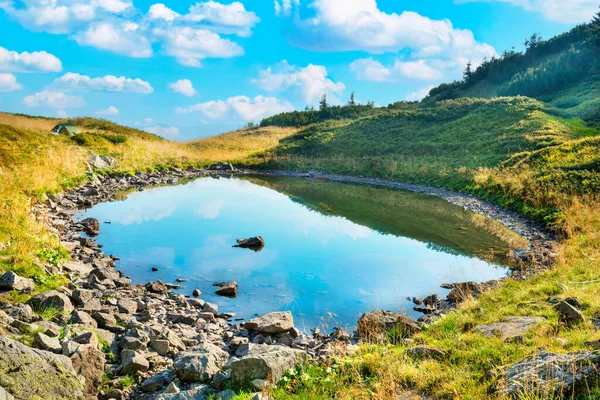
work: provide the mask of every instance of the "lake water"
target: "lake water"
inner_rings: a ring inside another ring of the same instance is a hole
[[[292,310],[297,326],[303,329],[339,326],[352,328],[362,313],[379,308],[413,313],[411,304],[405,297],[447,293],[438,287],[444,282],[483,281],[505,276],[506,270],[501,265],[505,253],[512,247],[523,246],[523,239],[499,224],[432,196],[382,188],[277,177],[213,178],[207,177],[176,186],[152,188],[128,194],[124,200],[100,204],[80,214],[78,218],[95,217],[101,222],[101,233],[96,239],[106,253],[121,257],[116,266],[136,284],[160,279],[173,284],[178,277],[188,279],[180,292],[189,295],[196,287],[202,291],[201,299],[219,304],[221,311],[237,312],[236,318],[246,318],[272,311]],[[240,294],[234,300],[214,295],[213,281],[238,281]],[[267,245],[259,252],[233,247],[237,239],[261,235]]]

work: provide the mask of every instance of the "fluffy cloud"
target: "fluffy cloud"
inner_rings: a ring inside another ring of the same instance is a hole
[[[293,111],[294,107],[289,102],[272,97],[258,96],[252,99],[246,96],[236,96],[223,100],[211,101],[197,104],[189,107],[177,107],[176,112],[180,114],[198,112],[208,119],[213,120],[231,120],[231,118],[236,118],[245,121],[258,121],[269,116],[284,112]]]
[[[224,38],[219,34],[235,34],[239,36],[249,36],[253,27],[258,23],[259,19],[254,12],[248,11],[240,1],[224,4],[211,0],[198,2],[191,6],[187,14],[179,14],[161,3],[153,4],[145,14],[134,7],[132,1],[120,0],[0,0],[0,8],[29,29],[56,34],[66,34],[83,46],[89,46],[131,57],[144,58],[153,56],[153,45],[158,44],[162,49],[162,53],[176,58],[182,65],[199,67],[203,58],[226,58],[238,56],[244,53],[242,48],[230,38]]]
[[[148,94],[154,91],[150,83],[137,78],[133,79],[122,76],[118,77],[110,75],[94,78],[76,73],[68,73],[56,79],[53,84],[54,87],[63,89],[80,90],[105,91],[116,92],[131,92],[135,93]]]
[[[495,2],[508,3],[525,9],[526,10],[541,13],[546,19],[568,24],[589,22],[594,14],[598,11],[598,0],[455,0],[457,4],[477,2]]]
[[[323,94],[328,94],[334,99],[336,95],[341,94],[345,89],[345,85],[341,82],[336,83],[327,77],[328,73],[325,67],[311,64],[303,68],[291,65],[285,60],[273,67],[269,67],[265,70],[259,71],[259,77],[252,80],[252,83],[269,92],[278,92],[291,91],[295,92],[306,102],[311,104],[317,102]]]
[[[162,42],[162,48],[166,54],[177,58],[179,63],[186,66],[197,67],[201,67],[201,60],[208,58],[228,58],[238,56],[244,54],[244,50],[234,42],[206,29],[196,29],[188,27],[178,27],[180,28],[162,29],[156,29],[152,32],[156,37],[160,38]]]
[[[183,17],[185,20],[198,23],[202,23],[211,26],[217,31],[225,33],[235,33],[241,36],[249,36],[253,27],[260,21],[254,12],[247,11],[242,3],[238,2],[234,2],[230,4],[223,4],[210,0],[206,2],[199,2],[190,7],[189,14]]]
[[[39,92],[24,98],[24,103],[29,107],[43,107],[60,109],[80,107],[85,105],[83,98],[76,96],[68,96],[62,92],[50,91],[45,91]]]
[[[292,6],[292,5],[296,5],[297,7],[300,3],[299,0],[274,0],[275,14],[280,15],[288,16],[291,14]]]
[[[191,81],[187,79],[182,79],[175,82],[169,83],[169,88],[174,92],[182,94],[186,96],[191,97],[197,94],[196,88],[195,90]]]
[[[0,71],[7,72],[58,72],[62,71],[62,66],[61,62],[57,57],[44,51],[28,52],[19,53],[15,51],[10,51],[0,46]]]
[[[97,115],[102,116],[114,116],[119,115],[120,112],[117,107],[113,106],[111,106],[106,109],[98,110],[96,113]]]
[[[409,101],[419,101],[426,97],[434,86],[430,86],[428,87],[427,87],[412,93],[406,96],[406,100]]]
[[[477,63],[485,57],[496,55],[495,49],[487,44],[476,41],[471,31],[455,28],[450,20],[434,20],[406,10],[400,14],[383,12],[378,7],[376,0],[315,0],[310,7],[315,16],[306,19],[294,18],[295,29],[290,30],[289,40],[292,44],[312,51],[364,51],[375,54],[379,53],[404,51],[411,55],[411,61],[429,58],[436,58],[452,60],[471,60]]]
[[[385,66],[372,58],[358,59],[350,64],[350,69],[359,80],[382,82],[396,82],[406,78],[424,80],[436,80],[442,78],[442,71],[431,66],[424,60],[408,61],[397,60],[392,66]]]
[[[154,126],[150,126],[143,129],[148,132],[165,138],[169,140],[176,140],[179,136],[180,132],[179,128],[173,126],[169,127],[159,125]]]
[[[153,55],[152,45],[150,40],[146,36],[145,32],[140,31],[140,26],[132,22],[126,22],[119,24],[107,22],[91,24],[86,30],[76,33],[73,37],[80,45],[93,47],[121,54],[135,58],[147,58]]]
[[[22,89],[22,86],[17,82],[17,78],[12,74],[8,73],[0,73],[0,92],[9,92],[16,91]]]

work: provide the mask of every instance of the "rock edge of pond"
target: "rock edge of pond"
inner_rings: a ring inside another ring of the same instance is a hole
[[[394,312],[378,310],[364,314],[358,322],[358,328],[352,335],[337,327],[328,336],[315,329],[310,336],[294,327],[293,316],[288,312],[271,313],[240,324],[232,321],[234,314],[219,312],[218,305],[171,292],[178,286],[158,281],[136,286],[115,267],[116,256],[104,254],[93,238],[101,228],[100,222],[92,219],[76,222],[71,219],[76,212],[102,202],[112,201],[117,192],[160,185],[175,185],[182,181],[210,175],[270,175],[382,186],[432,194],[501,222],[530,240],[532,245],[517,256],[521,266],[532,265],[534,269],[543,268],[548,260],[546,252],[554,246],[554,236],[542,228],[518,215],[472,196],[435,188],[374,179],[317,173],[239,170],[222,166],[215,170],[171,168],[160,172],[125,175],[89,173],[90,181],[74,190],[50,196],[47,202],[33,206],[33,215],[58,237],[71,256],[71,261],[61,265],[42,265],[51,274],[64,274],[68,280],[66,287],[34,296],[27,304],[1,304],[0,328],[5,334],[8,348],[25,353],[12,339],[16,339],[24,332],[37,332],[32,343],[38,353],[39,365],[45,365],[46,359],[54,357],[65,365],[64,382],[59,389],[41,380],[38,387],[15,384],[4,389],[18,397],[24,397],[19,391],[30,390],[49,397],[58,390],[68,390],[70,398],[133,399],[161,399],[206,398],[215,392],[220,399],[232,394],[225,389],[232,386],[261,392],[268,379],[275,383],[286,370],[309,360],[324,362],[336,355],[351,355],[362,341],[384,341],[391,326],[398,328],[408,337],[422,329],[418,322]],[[419,321],[424,324],[442,315],[468,296],[477,296],[499,282],[471,282],[446,284],[451,291],[445,300],[434,295],[413,301],[425,315]],[[14,289],[27,293],[34,283],[13,274],[0,280],[6,290]],[[32,311],[50,307],[62,310],[48,322]],[[134,385],[125,388],[122,383],[123,376],[134,377]],[[515,276],[524,276],[530,269],[520,268],[514,271]],[[102,384],[104,373],[112,379]],[[19,382],[18,376],[5,382]],[[0,356],[0,366],[8,358]]]

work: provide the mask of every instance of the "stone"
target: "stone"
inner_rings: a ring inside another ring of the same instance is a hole
[[[123,298],[118,300],[117,305],[120,313],[132,314],[136,313],[138,309],[138,305],[136,301],[132,299],[127,299]]]
[[[87,345],[79,347],[75,353],[71,357],[71,361],[74,369],[77,373],[85,378],[84,394],[93,396],[97,394],[99,388],[102,383],[102,378],[104,373],[105,361],[105,354],[99,350],[95,346]]]
[[[85,219],[79,223],[82,227],[85,233],[91,236],[95,236],[99,235],[99,233],[100,225],[98,220],[94,218],[87,218]]]
[[[194,289],[192,293],[193,297],[199,297],[201,295],[201,291],[198,289]]]
[[[4,389],[1,386],[0,388],[0,400],[15,400],[13,396]],[[0,242],[0,250],[2,250],[1,245],[2,245]]]
[[[172,394],[179,393],[180,391],[180,390],[174,382],[171,382],[164,391],[163,393],[168,394]]]
[[[573,326],[585,322],[585,318],[581,311],[574,307],[570,304],[565,301],[560,301],[555,307],[555,308],[559,315],[559,322],[563,323],[568,326]]]
[[[54,353],[58,354],[62,353],[62,348],[57,337],[51,337],[39,332],[34,336],[33,343],[33,347],[41,350],[45,350]]]
[[[181,353],[176,359],[174,363],[174,368],[177,375],[183,382],[192,383],[209,383],[215,375],[227,361],[229,357],[228,353],[216,346],[206,343],[194,352]]]
[[[203,308],[204,313],[205,312],[209,312],[216,316],[219,314],[219,309],[217,304],[206,302]]]
[[[89,331],[81,334],[73,338],[72,341],[79,344],[86,345],[98,346],[99,345],[99,341],[97,336],[93,331]]]
[[[476,325],[474,329],[487,337],[491,337],[496,335],[500,336],[504,341],[515,337],[524,336],[530,329],[534,327],[543,320],[543,318],[537,317],[507,317],[502,322],[498,322],[489,324]]]
[[[262,379],[276,384],[284,375],[287,370],[293,368],[297,365],[306,363],[308,355],[303,351],[281,346],[255,345],[250,350],[248,354],[244,357],[231,363],[231,371],[232,383],[234,388],[243,388],[247,383],[257,379]]]
[[[34,280],[25,278],[18,275],[11,271],[7,271],[0,278],[0,289],[11,290],[16,290],[22,292],[31,292],[35,290]]]
[[[256,391],[261,392],[268,386],[268,382],[266,380],[260,379],[255,379],[251,381],[251,387]]]
[[[233,298],[237,296],[238,292],[238,286],[237,282],[233,281],[229,282],[225,282],[221,284],[223,285],[217,285],[221,287],[215,291],[216,294],[221,296]]]
[[[79,307],[82,307],[88,302],[94,298],[94,293],[92,290],[82,289],[79,288],[74,290],[71,297],[73,301],[73,303]]]
[[[233,390],[229,389],[227,389],[216,394],[216,400],[229,400],[233,399],[236,395],[236,394]]]
[[[169,290],[168,288],[162,281],[158,280],[158,281],[147,283],[145,286],[146,290],[147,290],[152,293],[156,293],[159,294],[167,292]]]
[[[157,340],[152,340],[150,343],[150,347],[152,347],[158,354],[162,356],[166,356],[168,354],[169,350],[169,341],[167,340],[155,339]]]
[[[93,268],[92,264],[86,264],[81,262],[71,261],[72,262],[67,262],[63,264],[63,270],[66,272],[77,274],[82,276],[86,276],[90,274]]]
[[[358,321],[358,328],[355,333],[360,337],[369,340],[379,340],[384,337],[390,330],[395,329],[395,334],[405,338],[410,337],[421,331],[419,324],[414,320],[399,313],[381,310],[374,310],[376,311],[364,313]]]
[[[67,340],[62,343],[61,348],[62,346],[62,354],[66,356],[71,357],[78,349],[81,345],[71,340]]]
[[[259,333],[276,334],[287,332],[294,327],[293,317],[290,311],[286,311],[284,312],[273,312],[250,320],[244,324],[245,328]]]
[[[509,367],[502,375],[499,387],[502,396],[514,399],[521,399],[533,393],[539,398],[561,398],[565,395],[569,398],[578,398],[588,392],[590,386],[599,379],[600,365],[600,351],[583,351],[564,354],[559,354],[548,352],[540,352]]]
[[[88,164],[92,167],[96,169],[103,170],[113,168],[116,166],[116,161],[112,158],[107,156],[93,155],[87,161]]]
[[[72,365],[70,358],[45,351],[30,348],[18,342],[5,337],[0,337],[0,346],[0,386],[19,399],[83,399],[83,385]]]
[[[123,336],[120,341],[120,345],[122,349],[127,349],[137,351],[145,351],[147,348],[146,344],[144,343],[139,339],[134,337],[128,336]]]
[[[99,327],[104,328],[110,327],[116,325],[117,323],[116,318],[111,314],[100,312],[94,312],[92,315],[93,319],[97,322]]]
[[[450,285],[452,289],[448,294],[447,298],[450,302],[458,304],[461,303],[467,299],[473,297],[478,297],[483,291],[482,286],[475,282],[464,282],[462,283],[455,283]]]
[[[72,312],[74,308],[70,300],[66,295],[55,290],[50,291],[33,296],[28,302],[34,309],[41,310],[53,307],[61,310],[68,313]]]
[[[436,348],[425,346],[419,346],[413,348],[407,349],[405,354],[409,357],[416,360],[425,359],[430,359],[441,360],[447,357],[447,353],[446,352]]]
[[[212,385],[215,389],[220,390],[224,390],[231,378],[231,370],[224,371],[226,372],[219,371],[215,374],[212,380]]]
[[[71,317],[71,322],[77,324],[85,325],[87,326],[94,327],[94,328],[98,326],[97,322],[86,312],[84,311],[76,310],[78,311],[74,311]]]
[[[126,349],[121,352],[121,375],[132,375],[138,372],[143,372],[147,371],[149,367],[149,363],[144,356],[134,350],[130,350]]]
[[[260,236],[256,236],[258,237],[254,237],[246,239],[237,239],[237,244],[232,247],[235,247],[252,249],[256,250],[261,249],[264,247],[265,243],[264,239]]]
[[[159,400],[206,400],[211,398],[210,396],[214,393],[212,389],[209,385],[200,385],[194,386],[191,390],[176,392],[178,393],[169,393],[171,394],[164,393],[154,399]]]
[[[20,321],[27,322],[27,323],[37,321],[36,315],[34,315],[32,307],[30,305],[22,303],[18,303],[11,306],[11,308],[7,310],[8,316],[9,316]]]
[[[175,373],[171,370],[167,370],[162,372],[155,375],[151,376],[143,381],[141,385],[141,389],[145,392],[151,393],[156,392],[167,386],[171,382],[175,379]]]

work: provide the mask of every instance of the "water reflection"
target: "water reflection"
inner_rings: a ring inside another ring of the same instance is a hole
[[[246,317],[280,309],[291,309],[299,326],[316,327],[324,317],[331,325],[352,326],[362,312],[378,308],[411,311],[405,296],[421,296],[444,291],[438,287],[444,282],[470,280],[483,281],[505,275],[504,269],[482,259],[480,255],[489,253],[500,254],[520,240],[515,234],[437,198],[392,190],[283,178],[216,179],[204,178],[179,186],[150,189],[129,194],[126,201],[100,204],[80,216],[113,222],[102,226],[98,242],[104,245],[104,252],[120,256],[119,268],[137,283],[160,279],[171,282],[180,277],[188,279],[182,292],[188,294],[197,287],[203,292],[202,298],[219,304],[222,310],[237,312],[239,317]],[[239,283],[239,295],[235,300],[215,296],[212,282],[235,280]],[[232,247],[236,238],[251,237],[261,235],[267,242],[260,253]],[[157,267],[160,271],[152,273],[151,267]]]

